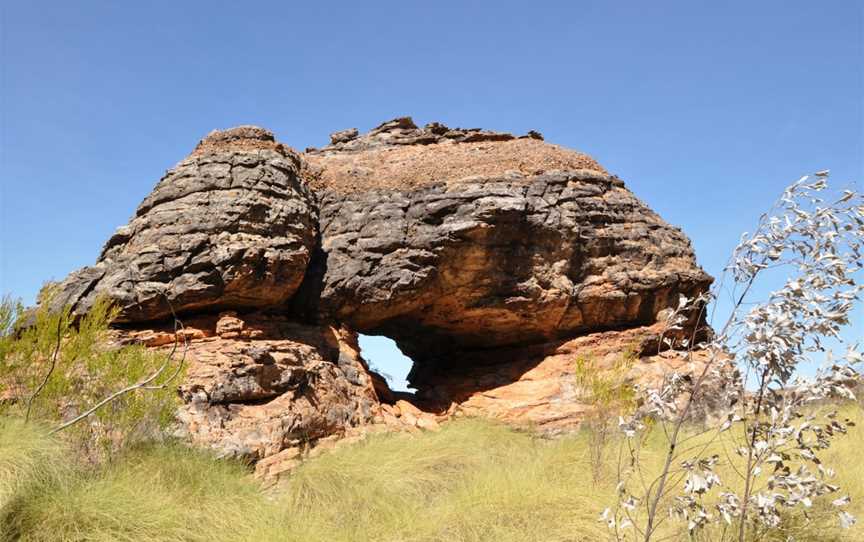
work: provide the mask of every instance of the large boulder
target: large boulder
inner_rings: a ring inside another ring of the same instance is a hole
[[[179,431],[194,443],[217,450],[220,454],[256,461],[289,448],[310,445],[322,438],[371,422],[378,413],[380,404],[374,388],[375,383],[359,353],[356,334],[346,329],[332,326],[308,326],[273,314],[225,312],[196,316],[186,320],[175,348],[175,334],[169,325],[119,330],[117,340],[127,343],[141,343],[166,352],[175,351],[175,359],[184,361],[185,377],[178,390],[183,403],[178,413]]]
[[[536,133],[523,138],[488,131],[451,129],[435,123],[420,129],[405,117],[382,125],[368,134],[336,137],[330,146],[306,153],[320,205],[321,252],[316,262],[321,314],[363,332],[391,336],[415,362],[413,377],[420,375],[424,365],[439,363],[461,351],[544,342],[604,329],[651,325],[661,311],[678,304],[679,294],[691,296],[704,290],[712,280],[697,264],[689,241],[681,231],[665,222],[589,156],[540,141]]]
[[[215,131],[201,141],[191,155],[169,170],[140,205],[130,223],[118,229],[106,243],[95,265],[75,272],[60,284],[52,301],[55,306],[71,304],[79,315],[86,312],[98,295],[105,295],[120,308],[118,322],[156,321],[176,312],[223,308],[259,308],[277,306],[289,300],[301,282],[314,246],[317,232],[316,213],[311,194],[300,178],[301,159],[295,152],[276,142],[272,133],[258,127],[241,127],[223,131]]]

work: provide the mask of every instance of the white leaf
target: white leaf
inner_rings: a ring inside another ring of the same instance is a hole
[[[848,495],[843,497],[836,499],[832,501],[832,505],[836,507],[841,507],[846,505],[850,503],[851,499]]]
[[[856,522],[856,518],[847,512],[842,510],[839,514],[840,524],[843,529],[848,529],[852,527]]]

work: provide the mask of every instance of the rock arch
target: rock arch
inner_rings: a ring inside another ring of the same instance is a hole
[[[155,186],[130,222],[109,239],[95,265],[70,274],[51,301],[56,306],[71,304],[80,315],[102,294],[120,306],[119,339],[161,347],[174,340],[164,320],[172,309],[185,315],[191,345],[188,377],[179,390],[185,402],[179,417],[188,436],[194,441],[260,461],[281,454],[286,460],[301,443],[324,439],[352,428],[417,418],[416,406],[442,416],[456,408],[556,430],[577,425],[585,406],[572,379],[572,360],[589,352],[601,367],[628,348],[640,357],[633,378],[653,379],[681,360],[657,357],[658,315],[677,304],[679,295],[693,296],[705,290],[713,280],[697,264],[688,238],[678,229],[666,223],[591,157],[545,142],[537,131],[521,137],[486,130],[450,128],[435,122],[420,128],[408,117],[386,122],[364,135],[353,129],[335,133],[328,146],[299,154],[277,142],[271,132],[252,126],[212,132]],[[409,379],[418,392],[414,406],[395,407],[398,397],[366,366],[357,346],[357,332],[390,336],[415,363]]]

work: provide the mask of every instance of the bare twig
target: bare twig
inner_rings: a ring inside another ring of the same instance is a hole
[[[25,423],[29,423],[33,403],[42,392],[47,385],[56,368],[62,337],[62,326],[64,318],[62,311],[58,316],[56,340],[49,368],[40,384],[28,399],[25,417]]]

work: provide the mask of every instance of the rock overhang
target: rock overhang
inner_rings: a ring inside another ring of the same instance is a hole
[[[368,333],[388,335],[418,364],[454,352],[540,342],[598,330],[652,324],[660,311],[676,304],[680,294],[692,296],[706,289],[712,280],[697,264],[689,241],[680,230],[667,224],[590,156],[545,142],[536,133],[527,137],[475,129],[451,129],[434,122],[420,129],[408,118],[386,122],[365,135],[353,130],[336,133],[329,146],[307,152],[313,186],[318,196],[322,248],[325,260],[319,277],[321,313]]]

